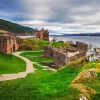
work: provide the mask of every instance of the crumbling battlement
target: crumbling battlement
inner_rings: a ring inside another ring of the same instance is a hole
[[[11,53],[17,50],[18,50],[19,46],[17,42],[17,41],[16,37],[7,35],[5,36],[0,36],[0,52],[7,53]]]

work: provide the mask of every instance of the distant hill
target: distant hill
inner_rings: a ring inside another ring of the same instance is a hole
[[[100,36],[100,32],[96,33],[83,33],[71,34],[63,34],[63,36]]]
[[[27,33],[25,32],[30,33],[34,33],[35,30],[32,28],[20,25],[16,23],[11,22],[6,20],[0,19],[0,29],[6,30],[11,32],[18,33]]]

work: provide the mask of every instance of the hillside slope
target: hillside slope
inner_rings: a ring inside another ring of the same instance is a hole
[[[26,27],[12,22],[1,19],[0,20],[0,28],[11,32],[18,33],[26,33],[24,32],[30,33],[34,33],[34,29],[30,28],[31,27]]]

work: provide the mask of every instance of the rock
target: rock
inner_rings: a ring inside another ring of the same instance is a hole
[[[80,94],[80,96],[79,100],[89,100],[82,94]]]

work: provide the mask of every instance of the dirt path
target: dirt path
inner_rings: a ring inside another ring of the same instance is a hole
[[[21,78],[25,78],[26,77],[28,73],[30,73],[34,72],[35,68],[33,68],[33,63],[31,61],[24,57],[23,57],[19,55],[23,52],[14,52],[13,55],[18,57],[22,59],[26,62],[26,71],[17,73],[15,74],[1,74],[0,77],[0,81],[13,80],[14,79]]]

